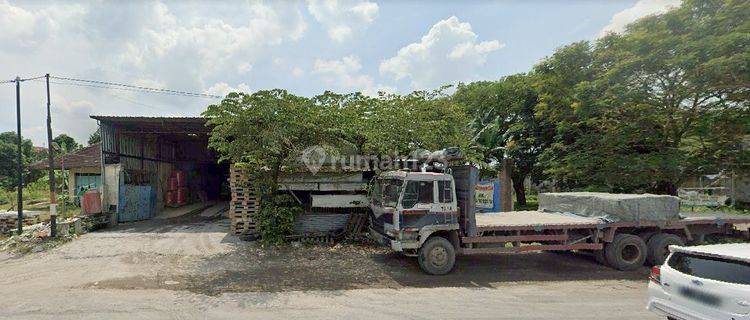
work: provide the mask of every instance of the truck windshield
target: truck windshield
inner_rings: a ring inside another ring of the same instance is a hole
[[[373,187],[372,196],[373,203],[380,206],[389,207],[395,207],[398,201],[403,183],[403,180],[397,179],[378,179]]]

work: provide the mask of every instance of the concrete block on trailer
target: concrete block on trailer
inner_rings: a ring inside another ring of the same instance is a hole
[[[543,193],[538,196],[539,210],[554,212],[565,212],[588,217],[600,217],[612,222],[625,221],[640,221],[644,220],[659,221],[667,221],[680,219],[679,213],[680,201],[677,197],[665,195],[641,194],[619,194],[584,192],[570,192],[566,193]]]

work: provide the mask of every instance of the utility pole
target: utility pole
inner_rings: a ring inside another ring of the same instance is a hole
[[[18,183],[17,188],[17,207],[18,211],[17,226],[17,231],[19,235],[23,232],[23,227],[23,175],[22,171],[23,167],[22,160],[22,138],[21,131],[20,86],[21,79],[17,76],[15,80],[16,84],[17,120],[17,160]]]
[[[45,74],[46,82],[47,104],[47,132],[48,148],[49,182],[50,204],[50,237],[56,237],[56,221],[57,215],[55,183],[54,166],[53,154],[54,150],[52,143],[51,115],[50,108],[51,103],[50,100],[50,89],[49,84],[50,74]]]

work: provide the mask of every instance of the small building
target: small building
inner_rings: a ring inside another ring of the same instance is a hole
[[[91,118],[98,121],[101,134],[101,152],[104,163],[103,190],[103,207],[110,212],[118,212],[118,222],[136,221],[150,218],[167,207],[175,204],[175,197],[180,198],[180,204],[201,203],[218,200],[228,200],[228,164],[219,164],[217,154],[208,148],[208,135],[211,129],[206,126],[206,119],[201,117],[160,117],[104,116],[92,115]]]
[[[67,177],[67,193],[74,202],[77,194],[88,189],[96,189],[101,187],[101,147],[99,142],[76,151],[62,155],[54,160],[54,169],[66,171]],[[33,169],[45,170],[49,168],[48,160],[42,160],[31,165]]]

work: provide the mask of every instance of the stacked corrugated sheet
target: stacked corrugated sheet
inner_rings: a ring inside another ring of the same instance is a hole
[[[251,237],[255,235],[256,227],[254,216],[259,210],[259,200],[255,191],[251,186],[246,170],[231,165],[229,181],[231,190],[231,198],[229,211],[230,225],[230,232],[236,235],[246,237]]]

